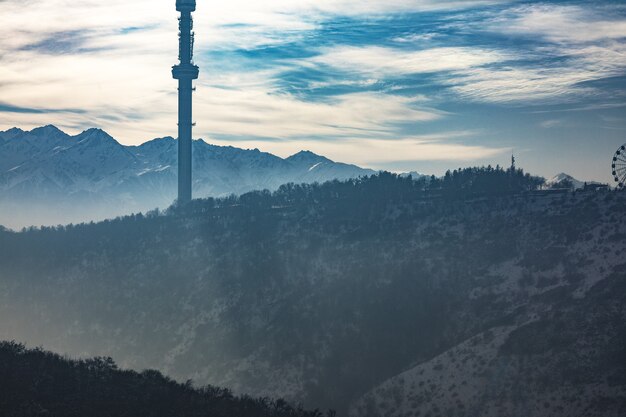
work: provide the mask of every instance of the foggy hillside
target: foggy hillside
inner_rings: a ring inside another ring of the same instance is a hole
[[[254,192],[230,198],[195,200],[188,206],[92,224],[18,232],[0,231],[0,339],[12,339],[75,355],[106,355],[133,369],[155,368],[177,378],[228,387],[257,396],[269,395],[303,402],[306,407],[335,408],[343,416],[588,416],[617,417],[626,414],[626,259],[626,193],[619,191],[537,191],[544,180],[516,171],[487,168],[456,171],[440,179],[411,179],[384,173],[363,179],[312,185],[286,185],[273,192]]]

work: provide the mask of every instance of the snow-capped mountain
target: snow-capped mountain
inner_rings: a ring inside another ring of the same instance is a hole
[[[585,182],[579,180],[566,173],[559,173],[550,179],[546,181],[546,186],[552,188],[564,188],[579,189],[584,187]]]
[[[158,138],[136,146],[124,146],[101,129],[89,129],[77,135],[70,136],[54,126],[48,125],[28,131],[14,128],[0,133],[0,207],[0,224],[17,227],[33,224],[53,224],[97,219],[170,206],[176,196],[177,174],[177,141],[171,137]],[[238,194],[257,189],[277,189],[280,185],[291,182],[300,183],[322,182],[335,179],[348,179],[375,173],[375,171],[337,162],[304,150],[285,159],[256,149],[251,150],[212,145],[200,139],[193,142],[194,197],[220,196]]]

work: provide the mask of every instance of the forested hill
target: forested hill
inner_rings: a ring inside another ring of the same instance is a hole
[[[542,180],[519,171],[479,168],[451,172],[443,178],[413,180],[386,173],[362,179],[313,185],[285,185],[275,192],[254,192],[231,198],[196,200],[186,206],[98,223],[0,233],[0,338],[15,339],[61,352],[115,357],[123,366],[135,369],[156,368],[176,378],[232,388],[236,392],[300,401],[308,408],[336,408],[340,415],[367,416],[484,416],[623,416],[626,409],[626,288],[626,193],[618,191],[537,192]]]
[[[154,370],[139,372],[119,369],[111,358],[96,358],[80,360],[73,360],[39,349],[26,349],[23,345],[12,342],[0,342],[0,414],[4,417],[29,417],[42,416],[67,417],[81,416],[98,417],[142,417],[146,416],[161,417],[323,417],[322,413],[315,411],[306,411],[291,406],[282,400],[256,399],[244,396],[235,396],[228,390],[210,386],[195,388],[189,382],[184,384],[178,383]]]

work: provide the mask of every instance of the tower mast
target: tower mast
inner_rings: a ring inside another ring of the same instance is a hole
[[[196,0],[176,0],[176,10],[180,12],[179,23],[179,64],[172,68],[173,78],[178,80],[178,202],[183,204],[189,202],[192,196],[192,80],[197,79],[199,74],[199,68],[193,62],[193,45],[194,41],[192,12],[196,10]]]

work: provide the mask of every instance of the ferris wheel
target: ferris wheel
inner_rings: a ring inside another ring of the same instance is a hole
[[[614,180],[618,183],[618,187],[621,188],[626,186],[626,144],[624,144],[616,151],[613,157],[612,162],[612,173],[614,177]]]

